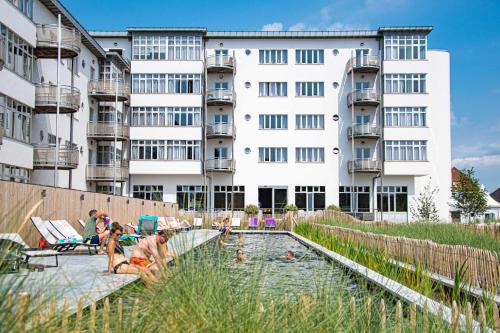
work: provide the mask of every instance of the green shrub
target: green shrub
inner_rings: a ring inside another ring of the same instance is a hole
[[[284,207],[284,212],[294,212],[294,213],[298,211],[298,207],[294,204],[289,204]]]
[[[246,206],[244,210],[247,215],[257,215],[259,213],[259,209],[256,205],[250,204]]]
[[[326,210],[336,211],[340,212],[342,210],[339,207],[333,204],[331,204],[327,206]]]

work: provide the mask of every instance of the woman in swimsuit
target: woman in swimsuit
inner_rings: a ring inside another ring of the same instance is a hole
[[[119,238],[123,232],[123,227],[115,221],[111,228],[110,233],[110,237],[109,241],[107,245],[108,263],[108,269],[107,274],[115,273],[116,274],[139,274],[144,280],[146,284],[154,283],[158,282],[156,278],[149,270],[149,269],[131,264],[126,260],[124,249],[119,243]]]

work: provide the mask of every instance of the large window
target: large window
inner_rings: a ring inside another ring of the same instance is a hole
[[[349,212],[370,212],[370,186],[339,186],[339,206],[342,211]]]
[[[427,37],[424,35],[384,35],[385,55],[385,60],[405,60],[422,59],[426,59],[426,55]]]
[[[231,186],[214,186],[214,209],[216,210],[227,211],[232,209],[240,211],[243,210],[245,205],[244,198],[245,186],[233,186],[231,192]],[[232,208],[231,206],[231,200],[232,196],[234,199],[234,203]]]
[[[138,35],[134,34],[132,41],[132,59],[137,60],[201,60],[201,36],[183,35],[174,36],[160,35]]]
[[[259,162],[278,163],[286,163],[287,161],[287,148],[285,147],[259,147]]]
[[[170,160],[175,161],[190,160],[200,160],[200,140],[131,140],[131,154],[132,160]]]
[[[325,209],[325,186],[295,186],[295,205],[300,209],[309,211],[320,210]]]
[[[274,114],[272,115],[259,115],[259,129],[287,129],[288,127],[288,116],[286,115]]]
[[[167,93],[172,94],[201,94],[201,74],[132,74],[132,93],[163,94]]]
[[[204,209],[204,205],[205,191],[204,186],[200,185],[177,185],[177,201],[179,209],[187,211],[198,211]]]
[[[384,140],[385,150],[385,160],[390,161],[427,161],[427,141],[423,140]]]
[[[33,0],[6,0],[10,2],[20,10],[23,14],[31,19],[32,18],[33,10]]]
[[[154,127],[175,126],[201,126],[201,107],[131,107],[131,125],[134,126]]]
[[[315,115],[297,114],[296,117],[296,129],[324,129],[324,115],[320,115],[316,114]]]
[[[259,82],[259,96],[262,97],[276,97],[278,96],[283,97],[287,96],[287,82]]]
[[[296,64],[324,64],[324,50],[320,49],[297,49],[296,52]]]
[[[385,126],[390,127],[423,127],[427,126],[426,107],[384,107],[385,121]]]
[[[273,49],[275,50],[259,50],[259,64],[287,64],[288,58],[288,50],[284,49],[278,49],[280,50]]]
[[[296,150],[296,162],[299,163],[323,163],[324,161],[324,148],[320,147],[307,147],[305,148],[301,147],[297,147]]]
[[[377,206],[379,211],[388,212],[407,212],[408,208],[407,187],[405,186],[382,186],[384,187],[377,186]]]
[[[30,138],[31,126],[32,112],[31,108],[4,95],[0,94],[0,126],[3,126],[4,130],[4,136],[27,143],[31,143]]]
[[[163,186],[161,185],[133,185],[133,197],[136,198],[148,200],[163,201]]]
[[[384,74],[385,86],[385,93],[426,93],[426,74]]]
[[[0,163],[0,180],[4,180],[23,183],[29,183],[30,177],[30,171],[27,169],[6,164],[4,164]]]
[[[4,53],[0,55],[0,58],[5,59],[4,67],[16,73],[31,82],[33,69],[33,47],[0,22],[0,52]]]
[[[303,96],[309,96],[307,97],[316,96],[324,96],[324,82],[296,82],[296,96],[300,97]]]

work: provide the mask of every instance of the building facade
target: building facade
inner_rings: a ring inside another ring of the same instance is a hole
[[[414,220],[409,210],[415,199],[427,184],[440,189],[436,202],[442,219],[449,219],[451,149],[450,144],[450,77],[448,52],[427,49],[431,27],[389,27],[371,31],[317,32],[212,32],[202,28],[131,28],[121,32],[86,32],[74,19],[73,29],[81,34],[82,44],[77,63],[96,64],[93,72],[86,72],[76,65],[80,77],[68,76],[65,84],[78,88],[82,102],[72,116],[60,116],[59,133],[73,132],[67,143],[79,151],[79,165],[60,179],[72,179],[71,184],[62,180],[58,186],[126,195],[147,199],[178,202],[180,210],[219,211],[242,210],[247,204],[256,204],[264,213],[278,213],[287,204],[294,204],[304,210],[321,210],[332,204],[365,219]],[[32,111],[31,139],[21,143],[4,134],[4,142],[0,149],[0,163],[25,168],[30,182],[50,184],[51,170],[36,170],[34,146],[52,115],[42,115]],[[9,80],[17,80],[35,90],[33,80],[20,79],[9,69],[0,71],[0,92],[17,100],[12,82],[2,85],[3,75]],[[46,79],[54,75],[54,60],[40,60],[34,55],[33,62],[40,63]],[[9,155],[10,140],[23,147],[25,159]],[[37,51],[37,36],[36,28],[25,37],[28,44]],[[34,2],[33,17],[44,23],[54,23],[35,12],[45,12]],[[25,104],[33,109],[35,92],[25,90]],[[3,0],[2,6],[18,11],[9,1]],[[22,27],[11,26],[12,32]]]

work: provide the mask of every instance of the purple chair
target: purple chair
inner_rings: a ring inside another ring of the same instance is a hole
[[[276,220],[273,218],[266,218],[265,221],[265,229],[276,229]]]
[[[259,221],[258,223],[258,218],[256,217],[249,217],[248,222],[248,229],[253,228],[257,229],[258,227]]]

